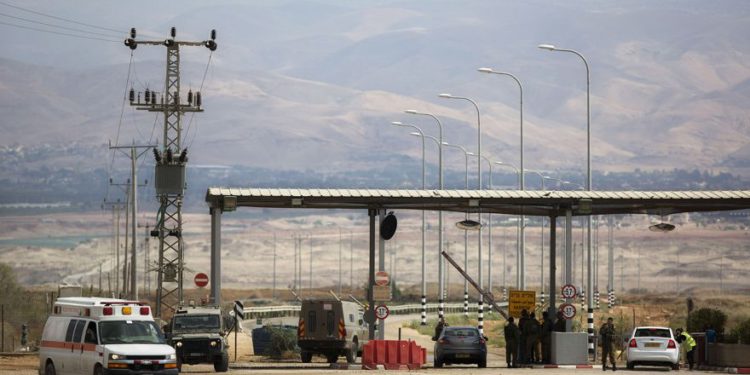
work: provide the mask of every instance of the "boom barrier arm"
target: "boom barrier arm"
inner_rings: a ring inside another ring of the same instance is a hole
[[[490,291],[486,291],[481,288],[450,256],[446,251],[442,251],[442,255],[448,260],[467,281],[484,297],[484,301],[488,302],[491,306],[507,320],[510,316],[504,311],[503,311],[499,305],[495,303],[494,297]]]

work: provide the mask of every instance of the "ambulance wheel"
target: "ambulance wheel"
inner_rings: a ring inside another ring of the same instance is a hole
[[[103,373],[103,369],[101,365],[102,364],[96,364],[96,365],[93,372],[94,375],[102,375]]]
[[[215,360],[214,364],[214,368],[216,372],[224,372],[228,371],[228,354],[226,353],[221,353],[223,354],[219,358]]]
[[[48,360],[45,366],[45,375],[56,375],[56,372],[55,367],[52,361],[50,360]]]
[[[310,363],[312,358],[312,353],[308,351],[306,351],[302,350],[300,354],[302,363]]]

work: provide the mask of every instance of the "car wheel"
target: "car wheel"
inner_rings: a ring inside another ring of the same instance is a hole
[[[486,356],[484,357],[482,357],[478,363],[478,368],[486,368],[487,364]]]
[[[310,363],[312,358],[312,353],[308,351],[301,351],[300,355],[302,363]]]
[[[103,374],[103,370],[101,364],[96,364],[95,369],[94,367],[93,375],[101,375]]]
[[[677,364],[672,364],[671,368],[674,370],[679,370],[680,368],[680,367],[679,363],[675,363]]]
[[[634,363],[630,362],[627,362],[626,366],[628,370],[633,370],[635,366]]]
[[[48,361],[45,366],[45,375],[56,375],[56,372],[55,367],[52,361]]]
[[[214,368],[216,372],[224,372],[228,371],[228,354],[224,351],[219,358],[214,361]]]
[[[443,366],[443,362],[441,358],[435,357],[433,367],[438,368],[442,368]]]

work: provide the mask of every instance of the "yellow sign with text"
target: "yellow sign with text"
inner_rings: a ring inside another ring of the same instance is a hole
[[[509,305],[508,309],[509,315],[518,318],[521,316],[521,312],[524,308],[529,312],[534,311],[535,307],[536,299],[536,295],[535,291],[509,290]]]

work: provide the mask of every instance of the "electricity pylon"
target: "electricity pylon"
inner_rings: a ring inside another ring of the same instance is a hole
[[[164,118],[163,142],[161,151],[154,149],[155,162],[155,184],[156,194],[160,203],[156,226],[151,235],[159,238],[159,252],[156,300],[156,315],[163,318],[167,316],[166,311],[173,313],[176,307],[183,299],[184,244],[182,238],[182,209],[185,184],[185,168],[187,161],[187,148],[183,148],[181,118],[185,112],[202,112],[200,92],[188,91],[186,103],[181,101],[180,88],[180,46],[204,46],[213,51],[218,47],[215,42],[216,32],[212,29],[210,41],[176,41],[176,29],[172,26],[169,40],[136,40],[135,28],[131,29],[130,37],[123,43],[133,51],[140,45],[164,46],[167,50],[165,86],[163,93],[145,90],[143,98],[131,88],[129,95],[130,104],[139,110],[162,113]]]

